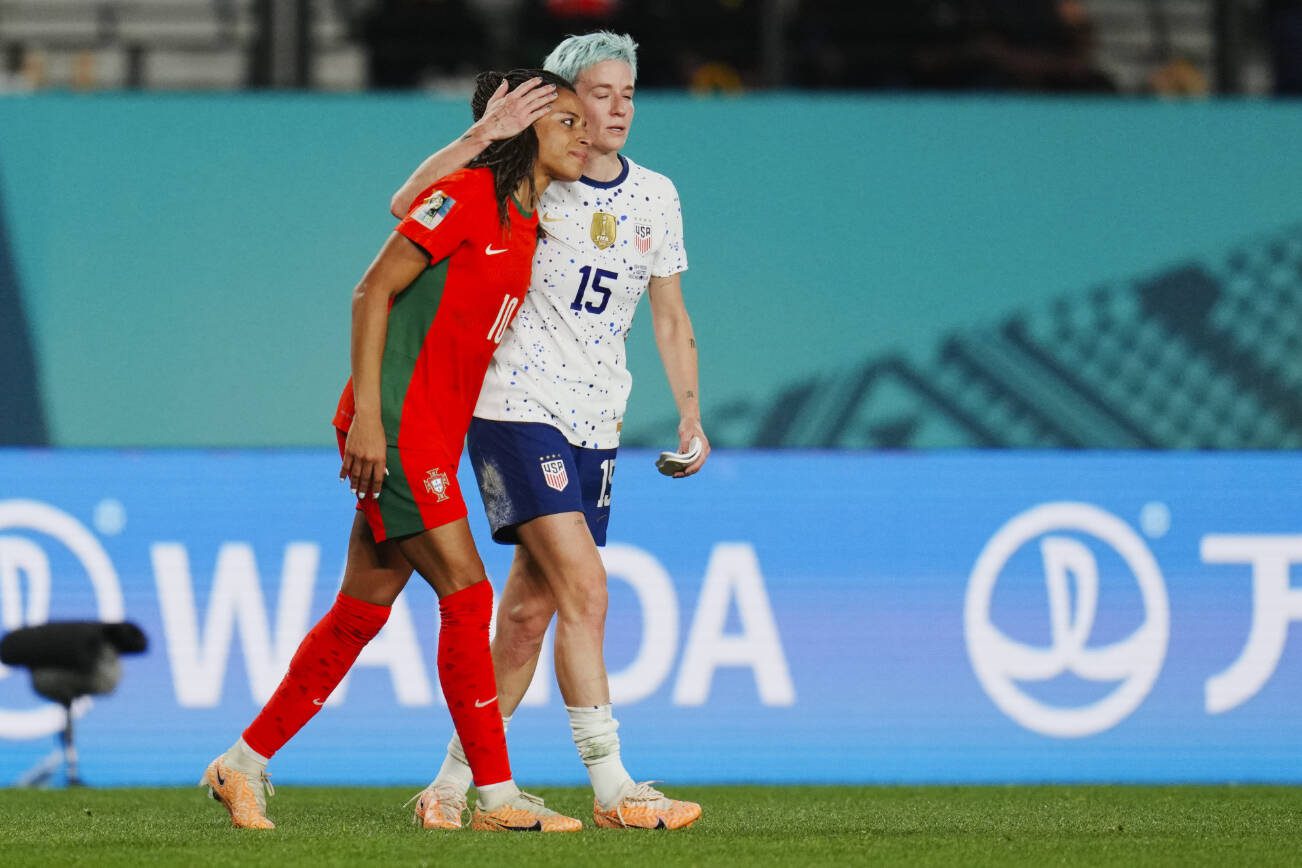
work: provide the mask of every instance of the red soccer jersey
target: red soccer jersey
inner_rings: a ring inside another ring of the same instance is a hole
[[[463,169],[439,180],[419,196],[409,214],[394,230],[426,250],[432,263],[420,277],[392,300],[381,374],[381,414],[388,444],[401,448],[444,449],[449,463],[456,464],[490,359],[528,288],[537,238],[537,212],[524,213],[514,201],[509,208],[509,229],[500,222],[490,169]],[[333,424],[344,432],[351,426],[355,408],[351,378],[339,401]]]

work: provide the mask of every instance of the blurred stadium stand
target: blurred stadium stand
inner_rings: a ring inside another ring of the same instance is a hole
[[[43,88],[184,90],[237,89],[260,85],[304,86],[319,89],[357,89],[365,84],[365,52],[351,36],[338,4],[329,0],[304,0],[288,4],[271,4],[258,0],[0,0],[0,36],[11,86],[22,90]],[[268,39],[277,40],[276,51],[268,50]],[[300,55],[291,50],[301,43],[306,46]],[[289,36],[276,36],[287,29]]]
[[[839,371],[784,387],[766,401],[739,397],[715,412],[712,441],[719,446],[858,448],[998,447],[1005,448],[1204,449],[1302,449],[1302,407],[1295,398],[1302,390],[1302,226],[1241,246],[1219,263],[1185,262],[1151,276],[1090,290],[1010,315],[992,327],[960,330],[942,340],[930,359],[919,364],[896,355],[866,359],[856,372]],[[642,432],[632,430],[627,438],[636,443]]]
[[[322,0],[0,0],[1,85],[10,89],[230,89],[274,87],[338,90],[423,87],[463,89],[469,73],[483,67],[534,64],[559,37],[600,27],[626,30],[643,42],[644,86],[729,91],[760,88],[1046,90],[1190,95],[1289,90],[1297,83],[1299,0],[899,0],[878,4],[831,0]]]

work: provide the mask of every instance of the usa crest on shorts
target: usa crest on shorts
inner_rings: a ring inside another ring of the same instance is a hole
[[[559,492],[564,490],[568,485],[568,476],[564,461],[555,456],[546,456],[541,459],[541,468],[546,484],[551,488]]]

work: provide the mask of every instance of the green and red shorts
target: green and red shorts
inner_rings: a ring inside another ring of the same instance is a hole
[[[379,498],[370,497],[357,501],[357,509],[364,514],[377,542],[412,535],[466,518],[468,511],[456,476],[460,454],[449,457],[446,450],[411,449],[388,445],[386,455],[386,475]],[[344,451],[347,433],[336,428],[341,458]]]

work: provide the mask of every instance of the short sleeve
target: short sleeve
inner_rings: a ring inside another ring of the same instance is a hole
[[[450,255],[469,235],[472,224],[471,213],[473,209],[467,185],[455,183],[445,178],[434,184],[417,197],[407,217],[400,221],[395,230],[425,250],[432,262],[440,261]]]
[[[685,271],[688,267],[685,250],[683,224],[680,201],[676,188],[669,180],[665,178],[665,188],[662,195],[664,235],[656,251],[655,258],[651,266],[651,275],[658,277],[665,277]]]

